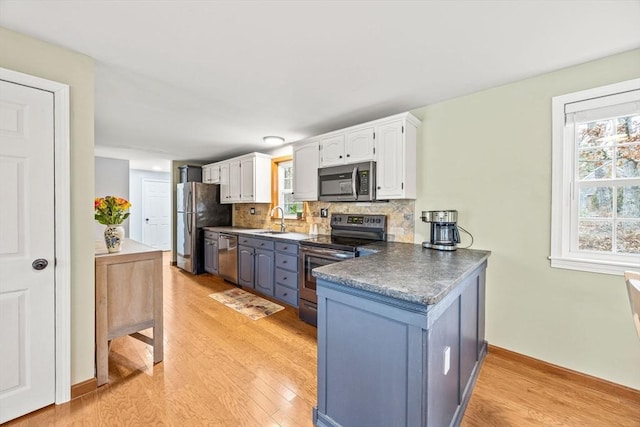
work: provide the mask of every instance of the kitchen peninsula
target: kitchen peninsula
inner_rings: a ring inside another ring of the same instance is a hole
[[[313,269],[317,280],[318,312],[318,405],[314,410],[314,423],[318,426],[432,426],[459,425],[487,350],[487,344],[484,338],[485,274],[489,252],[463,249],[452,252],[432,251],[413,244],[379,242],[366,247],[362,257]]]

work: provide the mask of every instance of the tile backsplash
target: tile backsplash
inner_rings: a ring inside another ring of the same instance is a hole
[[[344,203],[320,202],[304,202],[304,217],[300,219],[285,219],[287,231],[303,233],[308,233],[312,224],[317,224],[319,234],[330,234],[330,217],[332,213],[378,214],[387,216],[387,240],[392,241],[414,243],[414,214],[415,200],[395,200],[387,202],[374,202],[360,203],[356,202]],[[268,229],[278,229],[281,219],[272,219],[270,215],[271,204],[249,204],[234,204],[233,213],[233,226]],[[329,218],[320,218],[320,208],[328,208]],[[251,214],[251,208],[255,208],[255,214]]]

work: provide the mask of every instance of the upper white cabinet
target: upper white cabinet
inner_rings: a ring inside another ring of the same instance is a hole
[[[318,175],[317,170],[319,166],[319,140],[311,140],[297,143],[293,145],[293,199],[296,201],[314,201],[318,199]]]
[[[247,202],[262,203],[271,203],[271,157],[267,155],[259,153],[253,153],[248,155],[237,157],[220,163],[221,203],[243,203]]]
[[[400,114],[318,136],[294,144],[293,149],[294,183],[294,200],[299,201],[308,201],[317,200],[317,168],[322,167],[371,161],[376,161],[376,200],[403,199],[416,199],[416,152],[418,128],[421,122],[409,112]]]
[[[374,133],[375,131],[373,127],[366,127],[354,130],[347,132],[345,144],[345,163],[354,163],[374,160]]]
[[[374,129],[370,127],[362,128],[359,127],[348,131],[337,131],[328,136],[324,137],[319,140],[320,148],[320,167],[346,164],[366,161],[370,161],[374,159]]]
[[[207,164],[202,167],[202,175],[203,183],[207,183],[220,184],[220,163],[214,163],[212,164]]]
[[[417,129],[420,123],[414,116],[409,114],[396,120],[382,121],[375,127],[376,165],[376,199],[380,200],[393,199],[416,199],[416,156]]]

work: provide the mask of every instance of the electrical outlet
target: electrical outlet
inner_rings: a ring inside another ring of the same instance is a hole
[[[320,216],[323,218],[327,218],[328,216],[328,208],[321,208],[320,212]]]
[[[256,213],[256,212],[255,208],[250,208],[250,213],[251,215],[255,215]]]

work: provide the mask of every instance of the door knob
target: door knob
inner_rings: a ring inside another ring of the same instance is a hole
[[[36,270],[41,270],[45,269],[48,265],[48,261],[45,259],[37,259],[32,262],[32,268]]]

